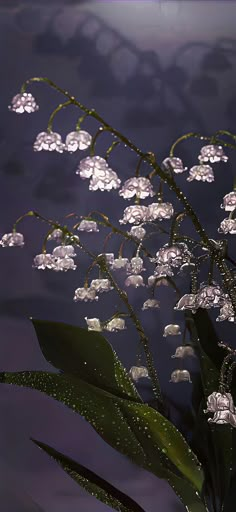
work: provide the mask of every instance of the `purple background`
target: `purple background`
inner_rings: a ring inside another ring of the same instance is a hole
[[[173,141],[185,132],[194,131],[209,135],[219,128],[235,131],[236,98],[235,93],[236,42],[235,37],[236,2],[198,1],[124,1],[108,2],[24,1],[2,0],[0,4],[1,120],[0,137],[1,209],[1,233],[9,232],[15,219],[30,209],[62,222],[64,216],[72,212],[84,215],[93,209],[101,210],[117,223],[127,203],[115,193],[89,193],[87,180],[82,181],[75,173],[79,160],[88,154],[63,155],[33,152],[32,145],[38,132],[45,130],[50,113],[63,98],[44,84],[35,84],[28,89],[37,99],[41,109],[34,115],[16,116],[6,109],[13,95],[18,92],[23,81],[33,76],[47,76],[88,106],[94,108],[111,124],[135,142],[141,149],[155,152],[160,163],[166,156]],[[105,512],[108,508],[86,493],[29,441],[30,436],[50,444],[98,473],[135,499],[147,511],[181,512],[184,508],[166,483],[139,469],[104,443],[87,423],[60,404],[38,393],[2,385],[0,389],[0,505],[4,512],[71,512],[79,511]],[[64,274],[38,272],[32,269],[32,259],[40,250],[46,226],[35,219],[26,219],[19,230],[25,234],[26,244],[24,249],[0,250],[1,279],[0,298],[1,332],[0,354],[1,370],[50,369],[40,352],[29,317],[58,320],[86,326],[84,316],[109,318],[118,302],[114,292],[101,297],[97,304],[72,303],[74,288],[83,285],[83,279],[89,260],[78,254],[78,271]],[[161,300],[161,311],[140,313],[140,317],[149,336],[164,391],[178,403],[190,400],[191,384],[175,386],[167,381],[176,364],[170,357],[178,343],[178,339],[163,341],[162,332],[166,323],[181,322],[181,314],[174,313],[172,308],[176,300],[171,290],[162,287],[156,291],[156,297]],[[200,220],[212,238],[217,238],[217,227],[225,215],[219,208],[223,195],[231,191],[236,161],[233,151],[228,151],[230,162],[217,166],[215,184],[187,183],[185,176],[178,177],[178,182],[198,212]],[[127,368],[134,363],[137,339],[133,326],[128,321],[129,329],[123,333],[106,335]],[[118,147],[112,153],[110,162],[123,181],[134,174],[138,158],[126,148]],[[80,112],[72,106],[56,116],[54,128],[64,136],[73,129]],[[178,154],[188,166],[195,165],[200,145],[197,141],[181,144]],[[90,248],[102,252],[105,231],[93,236],[81,235]],[[128,294],[135,309],[139,310],[147,291],[129,290]],[[218,325],[220,336],[230,343],[233,333],[232,326]],[[98,153],[102,156],[112,140],[107,134],[99,138]],[[155,252],[167,240],[157,234],[148,245]],[[86,120],[83,126],[94,134],[99,126],[94,120]],[[110,239],[107,251],[117,251],[122,240]],[[150,389],[147,383],[140,389],[146,399],[152,398]],[[165,198],[178,207],[175,198],[165,189]],[[133,250],[125,244],[124,255],[130,256]],[[140,171],[145,175],[148,167],[144,163]],[[181,287],[184,280],[178,276],[177,282]],[[188,368],[194,370],[194,363],[190,362]]]

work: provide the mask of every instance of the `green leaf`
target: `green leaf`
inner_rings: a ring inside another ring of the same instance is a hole
[[[51,363],[55,368],[62,370],[66,373],[72,374],[87,382],[123,398],[131,398],[136,401],[143,402],[128,374],[109,343],[99,332],[92,331],[63,323],[54,322],[31,319],[35,329],[40,347],[43,354],[47,361]]]
[[[60,465],[67,474],[89,493],[105,504],[120,512],[144,512],[143,508],[137,504],[134,500],[116,488],[108,482],[90,470],[77,462],[57,451],[46,444],[33,439],[31,439],[36,445],[44,451]]]
[[[149,407],[145,404],[138,404],[124,400],[119,400],[120,407],[129,424],[131,425],[136,436],[145,448],[145,451],[148,455],[149,460],[151,460],[154,468],[156,459],[160,458],[160,452],[164,453],[168,459],[172,462],[179,471],[191,484],[199,492],[201,492],[204,478],[201,468],[196,456],[192,451],[182,435],[172,423],[161,415],[159,412]]]
[[[189,512],[206,512],[199,493],[203,476],[201,470],[196,469],[197,463],[193,459],[193,455],[189,448],[189,470],[187,466],[187,444],[172,424],[167,433],[169,424],[161,425],[165,418],[146,405],[118,398],[111,394],[81,380],[71,375],[62,376],[53,373],[39,372],[27,372],[5,373],[0,374],[0,381],[6,383],[38,390],[59,401],[84,416],[103,439],[114,448],[124,455],[128,456],[134,463],[153,473],[158,477],[166,479],[184,504],[188,506]],[[181,468],[181,455],[183,459],[182,470],[187,474],[188,480],[168,469],[168,457],[174,458],[178,457],[177,464]],[[179,434],[178,446],[181,454],[173,447],[164,445],[169,442],[175,442]],[[154,433],[154,419],[158,419],[156,429],[163,427],[161,433]],[[140,428],[137,421],[135,425],[133,418],[140,413]],[[154,435],[156,444],[160,443],[160,447],[153,447],[152,442]],[[146,414],[150,411],[154,416],[148,415],[146,423]],[[149,427],[151,439],[147,437]],[[163,445],[167,452],[161,450]],[[138,404],[142,408],[135,409]]]

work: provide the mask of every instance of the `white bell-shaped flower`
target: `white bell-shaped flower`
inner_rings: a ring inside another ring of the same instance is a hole
[[[162,163],[161,165],[164,170],[166,169],[166,168],[171,170],[175,173],[177,174],[182,173],[187,170],[187,167],[184,167],[181,159],[177,157],[167,157]]]
[[[49,235],[47,239],[48,241],[52,241],[61,242],[63,238],[63,231],[60,229],[54,229]]]
[[[24,238],[23,234],[16,232],[11,232],[13,233],[8,233],[3,235],[2,239],[0,241],[0,245],[3,247],[23,247],[24,245]]]
[[[149,196],[152,197],[155,195],[152,184],[151,184],[150,180],[144,177],[134,177],[125,181],[120,191],[119,190],[119,195],[123,197],[125,199],[130,199],[136,195],[139,199],[144,199]]]
[[[106,262],[108,265],[112,265],[114,261],[114,253],[102,253],[98,255],[98,257],[103,256],[105,258]]]
[[[129,263],[129,259],[128,258],[124,258],[120,257],[115,259],[114,260],[111,266],[112,270],[116,270],[125,269],[128,267]]]
[[[134,286],[136,288],[141,286],[145,286],[144,282],[143,281],[143,277],[140,275],[130,275],[125,281],[125,286],[129,287],[130,286]]]
[[[170,324],[166,326],[165,325],[164,330],[163,337],[172,336],[180,335],[181,333],[180,326],[177,324]]]
[[[102,330],[101,323],[99,319],[97,318],[91,318],[85,317],[86,322],[88,327],[88,330],[96,331],[101,332]]]
[[[85,150],[91,145],[92,137],[88,132],[81,130],[77,131],[73,131],[69,133],[66,137],[65,144],[65,148],[68,152],[72,153],[78,150]]]
[[[23,92],[25,93],[20,93],[16,95],[12,98],[11,105],[8,106],[9,110],[20,114],[23,113],[31,113],[36,112],[39,108],[34,97],[33,97],[31,93],[29,93]]]
[[[143,303],[142,310],[144,311],[148,309],[159,309],[160,307],[160,302],[158,300],[154,299],[148,299]]]
[[[136,257],[131,258],[130,262],[127,268],[127,273],[132,274],[139,274],[142,272],[146,270],[143,266],[143,259],[140,257],[136,256]]]
[[[113,290],[113,288],[109,279],[95,279],[91,281],[90,287],[95,289],[97,293],[98,292],[101,293]]]
[[[122,224],[130,223],[131,224],[139,224],[148,220],[148,209],[146,206],[140,205],[132,205],[125,208],[123,216],[123,219],[119,220],[119,223]]]
[[[157,265],[154,271],[154,276],[157,278],[164,277],[169,276],[167,277],[172,277],[174,274],[170,266],[168,265]]]
[[[114,171],[109,168],[105,169],[103,169],[98,172],[94,173],[90,180],[89,189],[91,191],[95,191],[99,190],[104,191],[110,191],[110,190],[119,188],[121,181],[118,177],[115,171]]]
[[[96,222],[95,221],[87,220],[82,220],[79,225],[77,229],[79,230],[77,231],[95,232],[99,232],[99,230]]]
[[[201,148],[199,157],[198,158],[200,162],[206,162],[210,161],[212,163],[218,162],[220,161],[227,162],[228,158],[224,153],[222,146],[211,144],[213,145],[207,145]]]
[[[77,256],[77,254],[76,254],[73,246],[71,245],[63,245],[59,246],[56,246],[58,247],[54,248],[52,255],[57,258],[65,258],[69,257],[72,258]]]
[[[52,254],[49,254],[44,253],[37,255],[34,257],[33,264],[33,268],[36,268],[41,270],[45,270],[46,268],[51,269],[53,269],[55,265],[55,258],[53,258]]]
[[[76,170],[76,174],[79,174],[82,179],[91,178],[93,175],[95,171],[99,171],[103,169],[108,169],[108,165],[107,161],[103,158],[99,156],[94,156],[92,157],[88,156],[80,161],[78,169]]]
[[[208,396],[207,401],[207,409],[203,411],[205,412],[203,413],[212,412],[227,410],[232,411],[230,412],[235,413],[235,407],[233,402],[233,398],[231,394],[227,392],[224,393],[216,392],[215,391]]]
[[[69,270],[75,270],[77,267],[77,265],[75,264],[73,259],[67,256],[66,257],[60,258],[55,258],[55,260],[54,264],[52,268],[55,271],[61,271],[66,272]]]
[[[145,237],[146,233],[146,231],[143,227],[139,226],[132,226],[130,230],[129,234],[140,240],[141,240]]]
[[[189,371],[185,369],[175,369],[171,374],[171,378],[169,382],[177,383],[180,382],[186,381],[192,383]]]
[[[169,286],[168,280],[163,277],[164,278],[161,278],[155,275],[152,275],[148,277],[148,286],[151,287],[155,285],[155,286],[166,285],[164,286]]]
[[[215,412],[213,418],[209,418],[208,421],[208,423],[224,424],[230,424],[232,427],[236,428],[236,414],[234,414],[228,410],[222,410],[224,411],[219,411]]]
[[[138,382],[140,378],[150,378],[148,373],[148,369],[144,366],[140,366],[142,365],[138,366],[132,366],[129,371],[129,374],[132,379],[134,382]]]
[[[190,345],[186,345],[184,346],[178,346],[176,349],[175,354],[170,357],[173,358],[184,358],[190,356],[195,357],[195,353],[193,347],[189,346]]]
[[[236,234],[236,219],[225,218],[220,224],[220,228],[219,226],[218,231],[219,233],[228,234]]]
[[[190,310],[194,313],[195,313],[198,306],[197,306],[196,302],[197,294],[186,294],[182,296],[174,308],[176,310],[182,311],[183,310]]]
[[[73,300],[76,302],[79,301],[84,301],[84,302],[96,300],[96,301],[98,300],[98,296],[96,296],[96,292],[95,288],[85,287],[77,288],[74,293],[75,293]]]
[[[190,182],[194,180],[212,183],[214,180],[214,173],[212,167],[208,165],[201,164],[199,165],[192,166],[189,172],[189,177],[188,175],[187,181]]]
[[[219,206],[224,209],[226,210],[224,211],[233,211],[236,207],[236,190],[234,190],[227,194],[223,197],[223,203]]]
[[[40,132],[37,136],[33,146],[35,152],[36,151],[40,151],[44,150],[47,151],[56,151],[60,153],[62,153],[64,150],[65,145],[62,142],[61,135],[55,132]]]
[[[115,317],[104,325],[104,330],[106,330],[110,332],[113,332],[126,329],[125,322],[126,321],[122,318]]]
[[[168,202],[167,203],[157,202],[158,203],[153,203],[149,205],[148,206],[148,211],[147,213],[149,222],[150,221],[159,220],[161,221],[165,219],[169,219],[173,216],[174,212],[174,210],[172,204]]]

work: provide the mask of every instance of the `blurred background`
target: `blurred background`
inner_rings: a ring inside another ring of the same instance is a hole
[[[19,92],[22,83],[32,76],[46,76],[68,91],[89,108],[94,108],[109,123],[123,133],[143,150],[154,152],[159,163],[168,155],[171,144],[180,136],[189,131],[210,135],[219,128],[235,131],[236,103],[236,50],[235,27],[236,5],[234,1],[186,0],[124,1],[0,0],[0,15],[1,114],[0,123],[1,236],[11,231],[16,218],[31,209],[62,223],[65,216],[73,212],[83,216],[93,209],[105,212],[116,225],[128,203],[118,196],[117,192],[89,192],[87,180],[82,181],[75,172],[81,159],[88,155],[87,151],[73,154],[35,153],[32,146],[38,133],[45,130],[51,113],[64,98],[45,84],[33,84],[28,89],[36,98],[40,108],[36,114],[19,116],[7,110],[12,97]],[[108,508],[82,490],[42,452],[29,441],[30,436],[47,443],[87,466],[131,496],[147,511],[182,512],[184,508],[168,485],[138,468],[105,444],[87,423],[58,403],[36,392],[2,385],[0,389],[0,505],[4,512],[106,512]],[[32,267],[33,257],[41,251],[46,225],[32,218],[23,221],[19,229],[25,236],[25,249],[1,249],[0,323],[1,327],[0,359],[1,370],[50,369],[39,350],[36,337],[29,317],[62,321],[86,327],[84,317],[98,317],[104,320],[112,315],[119,302],[114,292],[102,295],[98,303],[73,303],[74,289],[83,285],[83,278],[90,261],[78,253],[76,272],[60,273],[35,271]],[[171,357],[181,339],[162,337],[164,326],[170,323],[181,323],[181,313],[172,311],[176,300],[172,289],[162,286],[156,289],[155,296],[161,303],[161,310],[140,312],[141,305],[149,295],[147,289],[128,290],[128,295],[149,336],[163,390],[178,405],[187,404],[191,397],[191,383],[169,384],[170,373],[177,365]],[[223,196],[232,190],[236,161],[235,152],[228,150],[229,162],[215,165],[215,183],[186,182],[186,175],[178,175],[177,182],[197,211],[200,220],[211,237],[218,238],[217,228],[225,216],[220,207]],[[129,322],[127,331],[106,336],[127,368],[134,364],[137,344],[137,332]],[[123,181],[134,175],[138,160],[135,154],[120,145],[111,153],[110,164]],[[73,130],[81,112],[71,106],[56,116],[53,128],[64,137]],[[188,167],[196,164],[201,144],[195,140],[182,143],[176,153]],[[92,250],[103,251],[103,240],[108,231],[102,228],[98,234],[81,234],[81,239]],[[96,153],[103,157],[112,140],[107,133],[98,138]],[[230,344],[233,334],[233,326],[217,324],[220,337]],[[148,242],[148,247],[154,254],[167,239],[157,234]],[[100,125],[94,120],[86,119],[82,127],[94,135]],[[117,253],[122,240],[112,237],[105,249]],[[148,401],[152,398],[150,385],[144,381],[140,385],[140,391]],[[179,209],[178,203],[164,186],[164,197]],[[124,244],[124,256],[130,257],[135,249],[131,244]],[[178,276],[176,281],[182,290],[187,290],[183,277]],[[189,372],[197,372],[196,363],[189,361]],[[140,175],[146,175],[149,167],[143,162]],[[232,256],[235,248],[230,240],[229,246]],[[149,276],[153,267],[146,263]],[[91,278],[98,277],[95,268]]]

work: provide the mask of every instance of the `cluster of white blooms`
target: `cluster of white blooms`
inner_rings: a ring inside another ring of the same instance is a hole
[[[34,151],[56,151],[62,153],[65,151],[72,153],[79,149],[80,150],[85,150],[90,146],[92,139],[91,135],[83,130],[79,130],[78,132],[71,132],[67,135],[65,143],[62,142],[61,134],[52,131],[44,132],[40,132],[37,136],[33,146]]]
[[[94,156],[92,157],[87,157],[81,160],[78,168],[76,172],[83,179],[90,179],[89,190],[92,191],[100,190],[103,191],[109,191],[114,188],[115,189],[119,188],[121,181],[118,177],[116,172],[111,169],[108,165],[107,161],[103,158],[98,156]]]
[[[186,310],[191,310],[194,314],[198,308],[206,309],[215,308],[220,308],[220,313],[216,320],[221,321],[227,320],[233,322],[235,321],[233,306],[228,294],[224,293],[218,284],[214,283],[210,285],[203,283],[201,283],[199,290],[194,294],[186,294],[182,296],[173,309],[181,311]]]
[[[124,319],[118,317],[114,318],[107,322],[103,323],[97,318],[90,318],[85,317],[86,322],[88,327],[88,330],[91,330],[100,332],[104,330],[106,330],[110,332],[115,332],[117,331],[126,329],[125,323]]]
[[[214,163],[221,161],[227,162],[228,158],[224,153],[222,146],[211,144],[212,145],[207,145],[201,148],[199,157],[198,155],[199,164],[194,166],[190,168],[188,178],[187,176],[187,181],[190,182],[194,180],[206,182],[210,183],[214,181],[214,174],[213,170],[211,166],[206,164],[207,162]],[[176,157],[167,157],[162,163],[162,170],[170,170],[177,174],[182,173],[187,170],[187,167],[184,167],[181,159]]]
[[[96,300],[97,302],[98,298],[98,295],[97,297],[95,288],[87,287],[80,287],[82,288],[77,288],[74,293],[74,299],[73,299],[75,302],[80,301],[84,301],[84,302]]]
[[[184,264],[190,262],[192,255],[185,243],[177,243],[171,246],[166,244],[157,252],[155,258],[150,258],[150,261],[155,263],[157,265],[153,274],[157,277],[162,277],[168,276],[170,277],[174,275],[172,270],[179,267]]]
[[[74,257],[76,257],[76,254],[72,245],[62,245],[57,247],[53,250],[52,254],[48,253],[43,253],[35,256],[33,264],[33,267],[39,270],[43,270],[48,269],[55,271],[63,271],[65,272],[69,270],[75,270],[77,267],[74,262]]]
[[[89,179],[89,191],[109,191],[120,188],[118,195],[127,201],[136,198],[135,204],[126,207],[118,223],[132,225],[128,233],[140,243],[135,257],[129,259],[120,255],[116,259],[113,253],[104,253],[97,256],[104,256],[107,265],[112,271],[125,270],[127,275],[124,285],[128,287],[146,287],[141,273],[145,271],[144,262],[139,255],[141,243],[146,234],[145,224],[171,219],[174,214],[173,204],[161,200],[157,194],[158,200],[146,206],[140,205],[138,201],[156,196],[152,184],[149,178],[136,176],[128,179],[122,184],[116,172],[109,167],[107,159],[99,156],[88,156],[80,161],[76,174],[83,179]],[[196,314],[197,309],[219,308],[218,322],[226,320],[236,322],[233,305],[229,296],[216,282],[210,284],[202,283],[196,293],[187,293],[179,299],[174,309],[180,311],[189,310]],[[148,259],[156,265],[152,275],[148,277],[148,286],[152,287],[161,284],[168,285],[168,278],[174,277],[174,270],[181,271],[194,265],[191,253],[186,243],[166,244],[157,251],[154,258]],[[43,252],[34,257],[33,267],[42,270],[65,271],[77,269],[74,260],[76,253],[74,247],[79,241],[79,237],[67,235],[62,229],[56,228],[49,233],[47,240],[62,244],[54,248],[52,253]],[[86,131],[78,129],[67,134],[64,143],[60,134],[51,130],[48,124],[48,130],[38,134],[33,146],[35,151],[56,151],[57,153],[83,151],[90,147],[94,138]],[[197,164],[190,168],[187,179],[188,183],[194,180],[210,183],[214,181],[214,171],[210,164],[228,160],[222,147],[216,144],[210,144],[201,148]],[[236,412],[231,395],[214,392],[208,398],[206,412],[214,412],[214,418],[207,421],[217,423],[229,423],[236,428]],[[89,287],[87,283],[82,287],[75,289],[73,301],[97,301],[99,294],[113,290],[112,280],[105,278],[92,279]],[[218,232],[225,234],[236,234],[236,189],[224,196],[221,206],[230,215],[221,222]],[[8,108],[15,113],[34,113],[40,108],[31,93],[22,92],[16,95]],[[85,318],[89,331],[104,331],[114,332],[126,329],[124,319],[115,316],[110,320],[103,322],[98,318]],[[188,171],[179,157],[166,157],[160,166],[164,172],[177,175]],[[15,231],[4,235],[0,241],[1,247],[24,246],[24,236],[20,233]],[[147,367],[138,364],[130,368],[129,375],[136,383],[141,377],[150,378]],[[171,374],[170,382],[191,382],[189,370],[181,368],[174,370]],[[76,226],[79,232],[99,232],[97,222],[80,218],[81,222]],[[195,355],[193,346],[184,344],[179,346],[171,358],[182,358]],[[170,324],[164,327],[163,337],[181,335],[180,325]],[[160,302],[152,297],[143,302],[142,311],[160,308]]]
[[[224,219],[220,224],[220,228],[219,226],[218,231],[219,233],[228,234],[236,234],[236,218],[231,217],[235,211],[236,214],[236,190],[234,190],[229,193],[225,195],[223,199],[223,203],[220,205],[226,212],[230,212],[230,213],[229,217]]]
[[[90,286],[85,286],[82,288],[78,288],[75,290],[74,301],[85,301],[85,302],[89,301],[98,300],[98,295],[97,297],[96,293],[101,293],[113,290],[113,288],[109,279],[94,279],[93,281],[92,279]]]
[[[159,220],[161,221],[165,219],[169,219],[173,216],[174,212],[173,207],[171,203],[167,203],[157,202],[158,203],[153,203],[147,206],[139,205],[133,205],[125,208],[123,216],[123,219],[119,220],[120,224],[124,224],[128,223],[133,224],[137,224],[150,222],[155,220]]]

